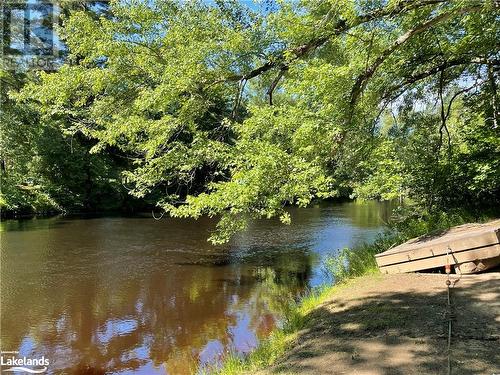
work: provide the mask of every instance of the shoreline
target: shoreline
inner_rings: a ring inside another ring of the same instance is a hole
[[[216,373],[224,375],[231,374],[344,374],[352,373],[380,375],[387,374],[446,374],[448,359],[452,367],[452,374],[495,373],[499,371],[500,359],[497,350],[500,334],[496,321],[500,316],[500,301],[496,298],[500,293],[500,268],[492,271],[470,275],[452,275],[451,304],[451,314],[446,301],[446,274],[415,273],[390,275],[372,274],[353,278],[338,285],[330,286],[314,297],[306,297],[299,306],[299,319],[287,329],[278,330],[245,359],[230,355]],[[452,319],[451,352],[447,352],[448,320]]]
[[[203,374],[233,375],[242,374],[249,372],[262,371],[271,366],[289,350],[293,348],[301,331],[307,327],[309,321],[307,316],[314,311],[338,292],[355,284],[363,276],[357,276],[341,282],[329,285],[322,285],[301,298],[298,303],[294,303],[285,317],[283,327],[275,329],[270,336],[260,342],[258,346],[245,357],[230,353],[227,357],[223,358],[222,367],[217,369],[202,369]],[[371,273],[371,275],[383,277],[381,273]]]
[[[377,283],[387,283],[386,280],[394,280],[394,285],[403,287],[398,292],[399,299],[404,299],[407,293],[421,294],[418,288],[405,289],[405,279],[429,278],[434,285],[440,279],[442,292],[446,291],[445,282],[446,275],[418,273],[387,275],[381,274],[376,265],[374,255],[384,251],[396,244],[402,243],[410,238],[446,229],[467,222],[462,218],[444,218],[447,220],[409,223],[404,231],[391,230],[380,236],[372,244],[365,244],[353,249],[342,249],[336,255],[326,259],[325,265],[336,282],[321,286],[292,305],[285,317],[284,327],[275,330],[269,337],[261,342],[254,351],[243,357],[232,353],[222,359],[221,367],[207,369],[209,373],[223,375],[251,373],[267,374],[266,370],[278,368],[276,372],[283,370],[280,364],[288,359],[290,351],[296,351],[300,362],[302,357],[308,358],[310,353],[300,350],[305,331],[317,329],[328,321],[320,317],[325,304],[330,304],[347,289],[352,297],[360,293],[358,286],[365,281],[376,286],[371,291],[372,297],[384,290],[382,286],[377,290]],[[395,314],[390,314],[381,325],[381,329],[388,324],[397,323],[393,328],[402,331],[407,320],[400,320]],[[435,303],[438,293],[420,299],[415,307],[410,299],[404,309],[419,308],[420,304]],[[358,311],[342,322],[347,326],[360,317],[360,312]],[[500,285],[500,273],[498,267],[495,274],[497,287]],[[491,273],[472,275],[479,279]],[[373,317],[376,322],[380,312],[374,311]],[[493,293],[490,289],[495,287],[491,286],[486,292],[487,297]],[[345,373],[329,371],[325,368],[326,373]],[[358,353],[353,353],[353,360],[357,358]],[[340,306],[345,305],[346,301],[340,301]],[[390,301],[380,306],[391,305]],[[500,305],[497,310],[500,319]],[[332,335],[331,340],[339,339]],[[481,295],[480,291],[476,291],[476,295]],[[443,296],[443,310],[445,300]],[[420,332],[419,336],[426,336]],[[496,341],[500,337],[499,331]],[[308,372],[302,370],[298,373]],[[400,373],[413,373],[404,371]],[[358,344],[363,345],[361,340]]]
[[[450,291],[451,308],[447,302],[446,274],[406,274],[365,276],[355,279],[346,287],[332,294],[307,315],[307,324],[298,334],[293,344],[271,365],[255,373],[262,375],[275,374],[369,374],[374,375],[397,374],[442,374],[449,373],[456,375],[497,373],[500,365],[498,350],[500,332],[497,321],[500,316],[500,302],[497,298],[500,292],[500,271],[497,267],[496,271],[470,275],[451,275],[453,287]],[[451,320],[452,329],[449,337],[448,325]]]

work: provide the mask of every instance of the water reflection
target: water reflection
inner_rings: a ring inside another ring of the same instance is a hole
[[[21,355],[43,355],[51,361],[49,369],[52,373],[86,373],[183,374],[192,373],[199,365],[215,363],[226,350],[248,352],[274,327],[285,303],[309,285],[321,282],[321,273],[316,270],[321,257],[328,251],[372,238],[379,230],[387,212],[382,205],[326,205],[291,211],[293,222],[292,226],[283,226],[271,220],[254,223],[248,232],[236,238],[230,246],[214,247],[205,240],[214,223],[204,218],[198,221],[142,218],[44,219],[2,222],[1,283],[1,341],[3,350],[19,350]]]

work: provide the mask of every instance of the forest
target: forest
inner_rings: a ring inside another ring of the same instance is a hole
[[[0,155],[2,216],[50,213],[155,211],[176,217],[199,217],[203,215],[220,218],[210,240],[220,244],[247,226],[250,219],[278,217],[285,224],[290,223],[288,205],[306,206],[320,199],[369,199],[405,201],[410,216],[458,210],[479,213],[500,207],[500,47],[500,3],[495,0],[316,0],[243,2],[233,0],[189,1],[154,0],[80,1],[59,1],[61,20],[56,32],[63,48],[58,69],[47,71],[8,66],[1,69],[1,126]]]

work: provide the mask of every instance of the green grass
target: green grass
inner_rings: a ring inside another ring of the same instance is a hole
[[[291,301],[285,313],[284,324],[280,329],[276,329],[267,339],[263,340],[255,350],[244,357],[231,353],[226,356],[221,367],[207,370],[209,374],[229,375],[253,372],[271,365],[279,358],[283,356],[294,344],[300,330],[307,326],[309,313],[326,300],[339,289],[348,286],[355,278],[369,274],[379,273],[374,255],[384,251],[411,238],[430,233],[435,233],[466,222],[486,220],[490,217],[480,217],[459,213],[447,213],[441,212],[436,214],[407,218],[399,222],[394,222],[385,233],[379,235],[373,243],[361,245],[355,248],[346,248],[335,252],[324,261],[324,270],[333,283],[312,290],[303,297],[298,303]],[[373,324],[386,324],[374,321]]]
[[[291,347],[292,347],[299,331],[307,325],[307,315],[330,296],[338,286],[330,286],[324,286],[312,290],[297,303],[291,301],[285,313],[284,322],[282,327],[273,331],[269,337],[261,342],[257,348],[248,355],[244,357],[231,353],[225,357],[221,368],[211,369],[206,369],[206,373],[223,375],[238,374],[246,372],[251,372],[271,365]]]

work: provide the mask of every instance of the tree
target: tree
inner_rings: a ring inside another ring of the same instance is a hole
[[[24,103],[14,98],[27,82],[37,82],[36,74],[26,69],[25,56],[21,54],[11,65],[3,65],[0,71],[1,89],[1,127],[0,150],[1,182],[0,207],[5,215],[69,211],[90,211],[123,208],[131,203],[120,180],[120,172],[128,163],[114,153],[94,155],[89,154],[89,149],[97,142],[73,131],[70,123],[62,123],[57,116],[48,116],[42,117],[38,107],[30,103]],[[71,9],[86,9],[89,16],[98,17],[106,14],[103,2],[69,2],[61,1],[62,13],[70,14]],[[40,12],[45,19],[40,20],[40,25],[49,25],[53,22],[52,15],[48,12]],[[11,38],[4,29],[4,43]],[[44,37],[50,36],[50,32],[43,32]],[[62,43],[59,49],[64,50]]]
[[[449,135],[454,93],[484,96],[485,91],[493,92],[479,116],[479,127],[497,123],[498,49],[498,3],[494,1],[401,0],[383,1],[349,1],[333,0],[327,2],[307,1],[280,4],[270,12],[256,10],[232,1],[217,1],[214,5],[203,2],[147,1],[113,2],[106,17],[92,17],[85,11],[74,11],[64,24],[63,36],[70,52],[67,63],[55,74],[41,74],[39,83],[29,85],[20,96],[21,100],[36,101],[45,116],[60,119],[62,125],[98,140],[93,152],[116,148],[133,158],[133,167],[124,174],[125,181],[134,185],[132,193],[139,197],[163,192],[157,204],[174,216],[222,215],[214,241],[226,241],[234,231],[245,227],[248,218],[279,216],[284,223],[290,221],[283,207],[287,204],[307,205],[312,199],[337,195],[368,180],[357,170],[380,136],[381,118],[390,106],[417,101],[426,106],[436,98],[439,105],[432,110],[437,114],[438,154],[443,150]],[[420,125],[417,121],[408,132],[419,132]],[[421,194],[408,184],[408,194]],[[397,178],[395,185],[400,186],[405,178]]]

